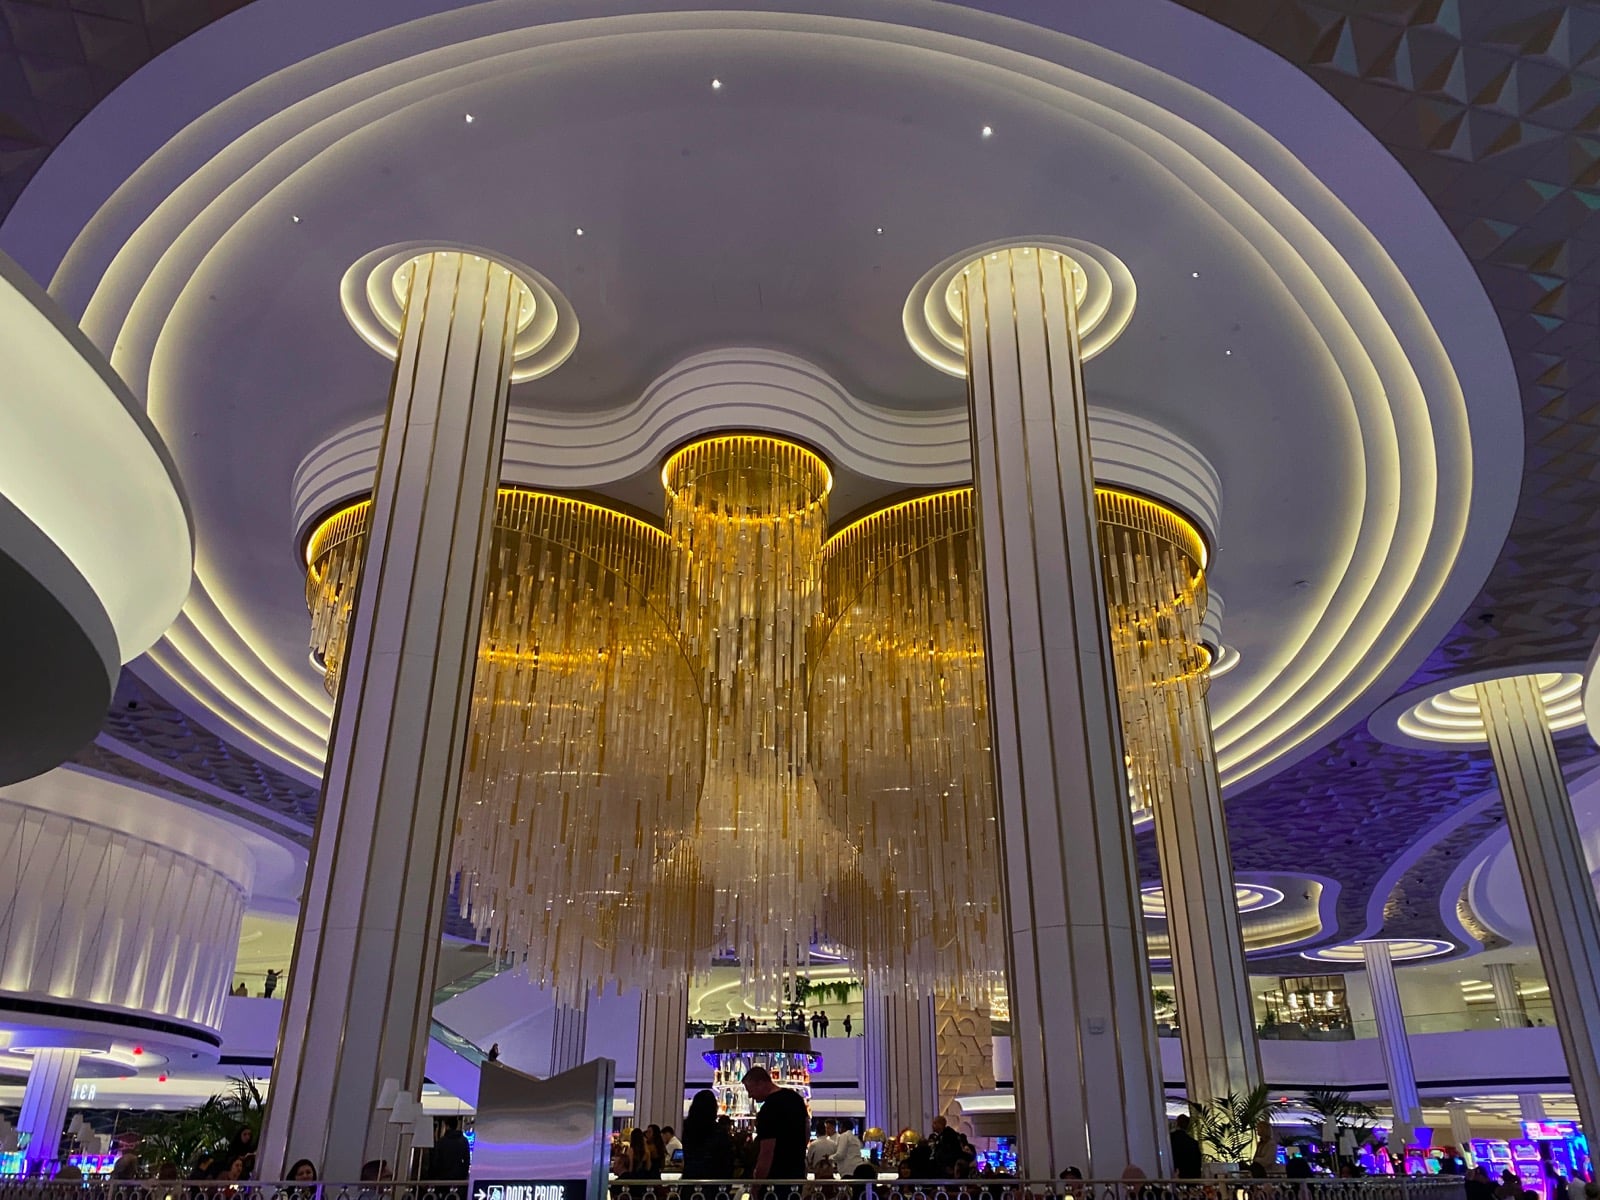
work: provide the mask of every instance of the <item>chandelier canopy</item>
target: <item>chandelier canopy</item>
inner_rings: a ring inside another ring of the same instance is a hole
[[[985,1004],[1004,981],[999,836],[991,777],[981,562],[971,488],[944,491],[893,504],[828,537],[829,468],[809,449],[771,436],[725,435],[688,444],[663,466],[664,529],[591,502],[515,488],[500,489],[489,551],[468,757],[458,809],[452,861],[466,913],[495,949],[524,958],[531,977],[568,1000],[603,986],[673,987],[731,953],[756,996],[775,1002],[778,981],[819,938],[844,947],[869,983]],[[1172,771],[1197,769],[1209,655],[1197,638],[1205,603],[1205,547],[1193,524],[1161,504],[1122,491],[1095,491],[1133,807],[1148,808],[1170,794]],[[332,514],[312,533],[307,550],[313,652],[335,695],[372,507],[364,500]]]

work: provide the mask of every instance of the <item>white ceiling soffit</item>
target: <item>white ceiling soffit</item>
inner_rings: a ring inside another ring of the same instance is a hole
[[[120,666],[144,651],[164,632],[185,601],[192,565],[192,529],[175,469],[150,421],[96,347],[18,265],[0,253],[0,504],[0,593],[6,596],[6,618],[0,640],[0,783],[27,777],[55,765],[93,737],[108,705]]]

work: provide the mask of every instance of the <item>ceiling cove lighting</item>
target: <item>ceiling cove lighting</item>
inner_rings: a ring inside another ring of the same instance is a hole
[[[1453,942],[1437,939],[1416,938],[1412,939],[1387,939],[1393,961],[1398,962],[1417,960],[1451,953],[1458,949]],[[1342,963],[1359,963],[1365,961],[1361,940],[1302,952],[1301,957],[1309,960]]]
[[[1261,884],[1235,883],[1236,907],[1241,914],[1259,911],[1276,905],[1284,901],[1284,893],[1279,889]],[[1141,887],[1141,906],[1145,917],[1164,920],[1167,914],[1163,887],[1157,885]]]
[[[1487,737],[1474,686],[1468,684],[1446,688],[1417,702],[1399,716],[1396,723],[1401,733],[1423,740],[1446,743],[1484,743]],[[1551,731],[1558,732],[1580,726],[1584,720],[1582,697],[1583,676],[1575,672],[1545,672],[1535,676]]]
[[[1399,242],[1386,228],[1369,231],[1339,203],[1345,177],[1318,158],[1290,154],[1266,132],[1282,100],[1271,86],[1253,90],[1240,121],[1212,122],[1212,93],[1165,74],[1154,60],[1132,75],[1128,62],[1100,47],[1051,34],[1028,53],[999,54],[954,12],[924,12],[894,29],[909,51],[948,63],[1040,100],[1038,108],[1067,122],[1086,122],[1168,170],[1185,195],[1201,195],[1267,256],[1265,264],[1317,327],[1322,307],[1351,329],[1327,334],[1330,361],[1382,376],[1352,399],[1369,494],[1393,476],[1406,480],[1405,494],[1356,496],[1349,511],[1360,541],[1332,548],[1336,567],[1323,610],[1306,614],[1273,659],[1253,651],[1216,708],[1218,768],[1227,786],[1249,779],[1306,739],[1330,733],[1336,718],[1398,662],[1403,642],[1436,624],[1435,601],[1453,601],[1483,554],[1475,530],[1507,488],[1484,464],[1502,449],[1498,427],[1479,428],[1483,392],[1514,394],[1467,376],[1465,409],[1441,387],[1463,319],[1435,310],[1435,291],[1421,283],[1412,297],[1404,279],[1443,279],[1433,271],[1389,263],[1383,251],[1405,245],[1431,256],[1434,239],[1422,227]],[[443,54],[405,53],[381,63],[327,54],[331,76],[287,68],[273,77],[285,106],[268,121],[246,85],[219,102],[190,95],[128,160],[142,166],[150,202],[126,221],[92,221],[61,261],[60,289],[83,302],[83,326],[100,346],[117,346],[120,367],[163,427],[184,428],[193,398],[166,372],[151,372],[156,340],[180,344],[199,330],[190,316],[202,306],[178,303],[226,238],[255,239],[262,195],[284,196],[311,163],[327,172],[323,122],[352,122],[337,137],[376,137],[397,111],[430,97],[448,105],[460,82]],[[214,639],[190,628],[164,644],[160,668],[195,706],[230,729],[228,735],[314,776],[323,757],[326,714],[304,713],[311,682],[280,640],[269,646],[242,582],[218,569],[197,579],[195,593],[208,592]],[[542,74],[545,61],[560,62],[559,41],[536,32],[543,6],[496,6],[495,27],[528,41],[528,49],[482,65],[512,77]],[[596,23],[596,44],[626,44],[646,29],[718,30],[724,13],[628,13]],[[776,37],[815,37],[824,26],[844,44],[881,36],[846,19],[764,12]],[[429,45],[456,45],[484,9],[429,17]],[[165,60],[169,76],[188,62],[180,45]],[[282,721],[307,728],[291,740],[272,731]],[[1400,354],[1415,368],[1420,387],[1404,383]],[[1424,444],[1439,447],[1438,468],[1420,459]],[[1326,176],[1327,186],[1303,187],[1306,172]],[[1225,54],[1205,66],[1223,73],[1232,65]],[[85,151],[63,148],[75,165]],[[1249,237],[1246,220],[1267,236]],[[1351,173],[1366,165],[1352,152]]]

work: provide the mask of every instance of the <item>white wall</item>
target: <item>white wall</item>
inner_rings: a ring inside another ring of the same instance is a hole
[[[1565,1090],[1567,1073],[1557,1030],[1548,1028],[1488,1030],[1411,1035],[1410,1041],[1418,1083],[1424,1094],[1471,1094],[1476,1091],[1504,1091],[1537,1084],[1548,1090]],[[1378,1040],[1369,1037],[1340,1042],[1311,1042],[1264,1040],[1260,1043],[1264,1075],[1272,1088],[1292,1092],[1314,1087],[1349,1089],[1365,1097],[1387,1093]],[[1181,1043],[1175,1038],[1161,1038],[1160,1051],[1164,1078],[1175,1083],[1183,1078]],[[996,1078],[1010,1079],[1011,1050],[1009,1038],[995,1038]]]

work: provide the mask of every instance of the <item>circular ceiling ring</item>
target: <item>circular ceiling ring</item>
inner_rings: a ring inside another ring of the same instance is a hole
[[[415,241],[382,246],[357,259],[345,272],[339,285],[341,307],[349,324],[369,346],[391,359],[397,356],[410,265],[418,258],[433,252],[469,253],[489,259],[509,269],[531,293],[532,301],[520,315],[513,355],[512,383],[518,383],[546,376],[564,363],[577,348],[579,324],[575,310],[559,288],[540,272],[503,254],[483,248],[458,243]]]
[[[960,378],[966,378],[964,335],[958,279],[966,267],[987,255],[1010,249],[1054,250],[1071,262],[1079,326],[1081,359],[1086,362],[1110,346],[1131,321],[1137,292],[1133,276],[1121,259],[1095,243],[1073,238],[1041,236],[999,240],[971,247],[945,259],[921,277],[908,294],[903,311],[903,324],[908,342],[919,357],[942,372]]]

